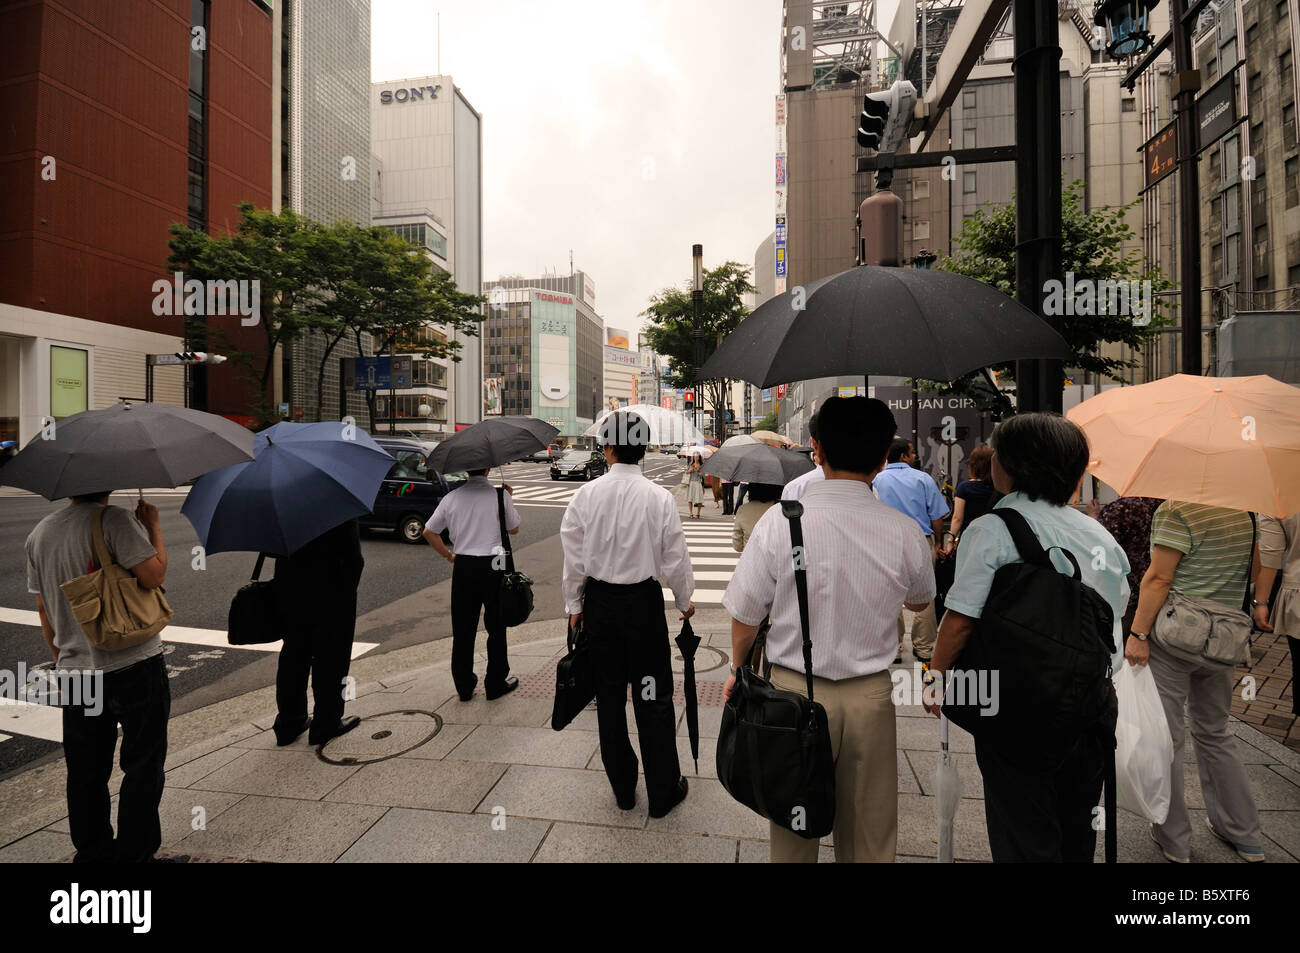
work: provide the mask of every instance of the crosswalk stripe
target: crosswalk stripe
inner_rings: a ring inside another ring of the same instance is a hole
[[[62,742],[62,713],[59,707],[35,704],[29,702],[6,700],[0,703],[0,722],[6,730],[15,734],[60,743]]]
[[[721,604],[725,589],[696,589],[691,598],[697,605],[706,604]],[[676,602],[670,589],[662,589],[665,602],[670,603]]]
[[[733,572],[713,571],[693,571],[694,578],[697,583],[702,581],[709,582],[730,582]]]

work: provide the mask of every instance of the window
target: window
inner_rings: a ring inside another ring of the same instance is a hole
[[[1253,124],[1250,128],[1250,146],[1252,154],[1257,157],[1257,169],[1259,161],[1262,161],[1262,153],[1265,148],[1265,136],[1263,121]]]
[[[913,223],[913,231],[912,236],[914,240],[930,239],[930,222],[926,220],[924,221],[917,221]]]
[[[975,126],[972,124],[964,127],[963,132],[962,147],[966,149],[971,149],[976,148],[977,142],[977,135]]]
[[[930,179],[912,179],[913,198],[917,199],[930,198]]]
[[[977,95],[976,90],[963,90],[963,109],[975,109],[977,102]]]
[[[1283,149],[1288,151],[1296,147],[1297,140],[1296,108],[1294,103],[1290,103],[1283,106],[1282,113],[1282,129]]]
[[[1285,22],[1289,17],[1289,7],[1288,0],[1278,0],[1277,7],[1277,18],[1279,23]]]
[[[1224,218],[1226,230],[1230,233],[1240,229],[1240,211],[1239,206],[1240,186],[1233,186],[1224,192]]]
[[[963,194],[974,194],[977,190],[976,181],[977,171],[965,171],[963,174]]]
[[[1253,24],[1246,29],[1246,48],[1248,51],[1257,49],[1259,37],[1259,31],[1258,24]]]
[[[1210,57],[1207,62],[1205,67],[1206,77],[1206,84],[1207,86],[1218,77],[1218,62],[1216,58]]]
[[[1236,281],[1239,277],[1239,244],[1237,238],[1233,237],[1226,242],[1226,269],[1224,277],[1224,282]]]
[[[1209,181],[1212,186],[1217,189],[1222,185],[1221,163],[1220,158],[1220,152],[1218,148],[1211,148],[1209,155]]]
[[[1210,209],[1211,221],[1216,223],[1221,222],[1222,214],[1222,196],[1216,196],[1211,200]]]
[[[1233,182],[1238,179],[1240,172],[1240,150],[1239,137],[1235,135],[1224,138],[1223,143],[1223,154],[1224,182]]]
[[[1211,273],[1213,280],[1217,283],[1223,283],[1224,279],[1223,270],[1223,247],[1222,243],[1216,243],[1211,246]]]
[[[1136,102],[1135,97],[1124,97],[1121,101],[1121,109],[1123,113],[1129,113],[1136,112]]]
[[[1290,209],[1300,203],[1300,157],[1292,157],[1286,160],[1284,168],[1284,182],[1286,197],[1286,208]]]
[[[1290,49],[1287,49],[1280,53],[1278,58],[1281,87],[1284,89],[1290,88],[1292,81],[1292,53]]]
[[[1288,270],[1288,286],[1293,287],[1300,285],[1300,265],[1291,265]]]
[[[1257,254],[1267,249],[1268,239],[1268,229],[1267,224],[1262,224],[1255,227],[1254,232],[1254,240],[1255,250]]]

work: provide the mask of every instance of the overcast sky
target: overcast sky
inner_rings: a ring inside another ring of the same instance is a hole
[[[575,267],[589,272],[596,284],[596,306],[608,324],[635,332],[648,299],[657,289],[689,280],[691,244],[703,243],[706,267],[732,259],[752,265],[755,249],[774,227],[774,97],[778,91],[781,0],[372,0],[372,78],[375,82],[437,73],[436,12],[441,11],[441,66],[483,117],[484,280],[507,274],[538,275],[548,268],[567,275],[571,248]]]

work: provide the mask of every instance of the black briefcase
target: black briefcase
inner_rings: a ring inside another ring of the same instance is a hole
[[[503,625],[507,627],[518,626],[527,620],[534,606],[534,598],[531,578],[523,573],[516,571],[509,535],[505,525],[504,488],[497,488],[501,547],[505,559],[505,570],[501,578],[498,600],[500,618]]]
[[[282,607],[276,580],[259,581],[266,555],[259,554],[251,580],[238,591],[232,602],[228,617],[228,644],[233,645],[263,644],[278,641],[284,637]]]
[[[576,631],[570,625],[567,635],[568,653],[557,663],[555,696],[551,723],[554,730],[560,731],[591,703],[597,693],[593,665],[590,654],[587,634],[581,630]]]
[[[813,699],[807,584],[801,560],[796,560],[795,578],[800,611],[807,696],[777,688],[746,665],[738,667],[731,697],[724,707],[717,746],[716,764],[719,781],[732,797],[764,817],[806,839],[818,839],[832,832],[835,818],[835,769],[825,709]],[[791,543],[797,552],[803,545],[799,516],[803,507],[796,501],[782,501],[783,514],[790,520]]]

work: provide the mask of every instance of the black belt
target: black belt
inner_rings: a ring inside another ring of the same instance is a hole
[[[633,591],[650,586],[658,588],[658,581],[652,577],[639,582],[627,584],[619,584],[607,582],[593,577],[587,577],[585,587],[586,591],[607,591],[611,593],[616,593],[620,591]]]

